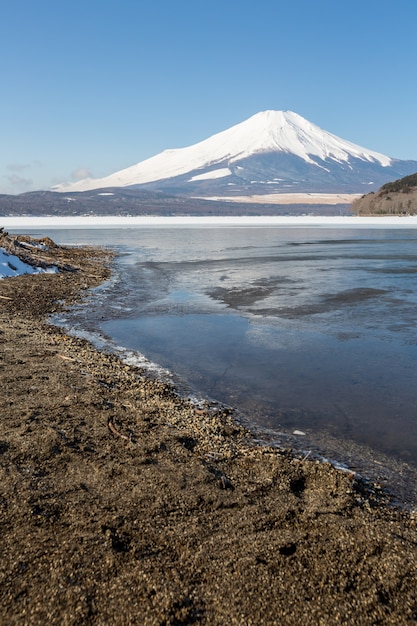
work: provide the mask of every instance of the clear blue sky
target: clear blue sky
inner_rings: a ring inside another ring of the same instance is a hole
[[[95,177],[107,175],[170,148],[177,148],[192,144],[266,109],[292,110],[340,137],[396,158],[417,160],[417,2],[413,0],[242,0],[3,0],[0,27],[1,124],[0,193],[19,193],[70,180],[88,172]]]

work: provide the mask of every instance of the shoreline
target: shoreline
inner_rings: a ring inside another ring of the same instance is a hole
[[[313,215],[291,216],[160,216],[42,216],[0,217],[2,226],[6,229],[16,229],[21,230],[33,228],[37,229],[50,228],[127,228],[133,226],[156,227],[174,226],[204,227],[217,226],[234,227],[257,226],[261,227],[270,226],[295,227],[311,226],[320,227],[389,228],[417,228],[417,216],[369,216],[321,216]]]
[[[256,445],[280,451],[290,452],[298,460],[307,459],[329,464],[341,471],[354,476],[356,481],[361,483],[363,489],[374,489],[382,495],[386,504],[411,513],[417,513],[417,469],[400,459],[388,456],[382,452],[346,438],[341,440],[327,433],[311,435],[292,429],[287,431],[277,430],[256,424],[252,421],[250,412],[238,410],[235,406],[229,405],[186,384],[177,376],[175,371],[167,370],[158,364],[148,360],[147,357],[103,338],[99,333],[86,332],[81,329],[72,329],[68,322],[59,322],[59,314],[57,319],[52,318],[51,323],[72,337],[88,341],[97,351],[117,357],[123,364],[132,365],[142,372],[145,378],[168,385],[180,399],[198,408],[204,406],[209,411],[225,410],[234,422],[246,429],[250,441]]]
[[[0,438],[2,546],[0,613],[5,624],[139,623],[149,624],[300,624],[300,616],[309,623],[366,623],[405,624],[417,619],[417,516],[387,507],[383,494],[357,483],[354,476],[325,463],[298,459],[289,451],[253,445],[250,432],[234,422],[232,414],[221,408],[197,407],[179,397],[171,386],[147,378],[143,372],[46,322],[45,318],[109,276],[111,255],[101,249],[49,247],[50,262],[61,267],[61,273],[21,276],[0,281],[0,302],[2,361],[1,405],[4,409]]]

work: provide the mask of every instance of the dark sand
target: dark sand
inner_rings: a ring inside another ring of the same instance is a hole
[[[208,407],[199,409],[178,397],[170,386],[148,379],[139,371],[46,323],[46,316],[82,295],[84,289],[98,284],[108,276],[111,257],[104,250],[57,248],[50,246],[49,250],[32,253],[62,267],[61,273],[17,277],[0,281],[0,475],[1,558],[0,563],[0,624],[174,625],[399,624],[417,624],[417,516],[388,506],[385,495],[327,464],[297,459],[289,452],[253,446],[249,432],[235,424],[229,412]],[[21,253],[25,251],[0,233],[0,245]]]

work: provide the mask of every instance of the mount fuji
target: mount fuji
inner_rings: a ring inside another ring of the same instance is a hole
[[[398,160],[367,149],[338,137],[320,128],[294,112],[269,110],[261,112],[238,124],[203,141],[185,148],[166,150],[137,164],[102,178],[87,178],[74,183],[64,183],[51,188],[57,192],[78,192],[110,188],[124,188],[162,192],[173,195],[210,198],[224,198],[259,195],[298,193],[366,193],[378,188],[386,182],[417,172],[417,161]]]

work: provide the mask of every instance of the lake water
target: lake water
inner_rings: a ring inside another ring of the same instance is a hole
[[[147,227],[137,228],[41,231],[59,243],[112,245],[119,253],[112,279],[95,291],[88,303],[76,307],[62,322],[106,345],[139,352],[150,361],[173,373],[175,382],[188,394],[213,399],[235,407],[262,437],[298,448],[303,453],[319,454],[342,463],[401,492],[403,499],[416,499],[417,449],[417,229],[376,229],[300,227]]]

